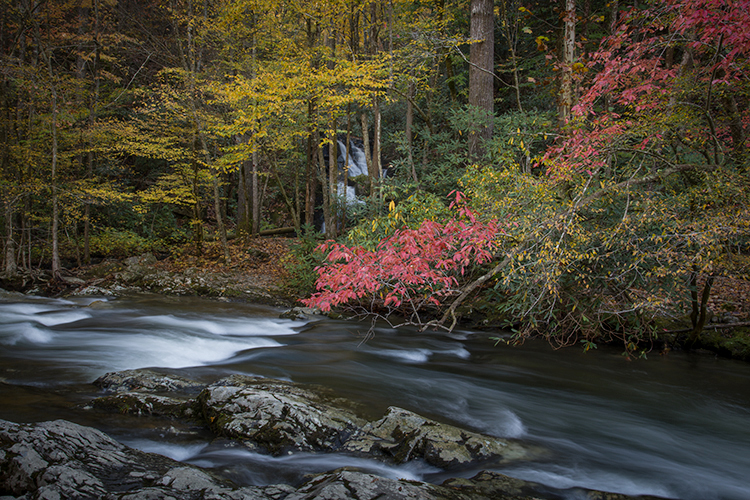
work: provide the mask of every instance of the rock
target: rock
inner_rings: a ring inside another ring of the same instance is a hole
[[[287,496],[285,500],[427,500],[447,498],[439,494],[442,489],[425,483],[411,482],[386,478],[370,474],[361,473],[344,469],[319,475],[301,487],[298,491]]]
[[[322,311],[318,308],[298,307],[294,307],[290,309],[281,313],[279,316],[282,319],[288,319],[304,321],[308,321],[313,319],[321,317]]]
[[[157,263],[156,257],[151,253],[145,253],[139,256],[130,257],[124,260],[124,264],[128,267],[141,266],[152,266]]]
[[[367,424],[358,435],[352,437],[344,446],[342,450],[364,454],[381,453],[393,458],[397,463],[403,463],[413,459],[420,458],[431,464],[442,468],[446,468],[490,461],[494,463],[506,463],[537,458],[544,455],[544,450],[515,442],[464,430],[457,427],[427,419],[415,413],[396,407],[390,407],[386,415],[379,421]]]
[[[180,376],[164,374],[144,369],[108,373],[94,381],[94,385],[109,392],[115,392],[115,394],[98,397],[91,402],[90,407],[124,414],[147,415],[177,419],[181,418],[188,419],[196,418],[200,414],[196,409],[196,401],[189,395],[196,395],[204,385]]]
[[[333,396],[321,389],[313,390],[285,381],[235,375],[212,384],[202,391],[198,399],[202,406],[204,415],[213,431],[219,435],[248,441],[274,454],[289,450],[306,451],[335,451],[355,432],[359,431],[365,423],[350,409],[351,403]]]
[[[437,422],[400,408],[391,407],[383,418],[375,422],[368,422],[358,416],[356,404],[348,400],[335,397],[331,392],[319,387],[305,386],[286,381],[239,375],[234,375],[213,383],[202,390],[195,400],[191,397],[197,390],[197,382],[148,370],[132,370],[105,374],[95,382],[98,386],[117,393],[98,398],[91,403],[96,408],[117,412],[173,418],[202,418],[215,435],[239,440],[252,449],[273,454],[289,451],[344,452],[362,456],[375,457],[388,462],[404,463],[414,459],[421,459],[440,468],[462,467],[471,464],[488,463],[501,464],[545,457],[545,450],[515,441],[480,434]]]
[[[488,471],[483,471],[470,479],[458,478],[447,479],[441,486],[446,498],[481,500],[538,500],[542,498],[549,499],[606,500],[666,500],[660,497],[648,496],[635,496],[576,488],[560,490],[537,483],[514,478],[499,473]]]
[[[199,499],[234,500],[279,500],[295,490],[285,486],[237,488],[225,481],[195,467],[183,465],[168,458],[131,449],[115,441],[100,431],[61,420],[31,424],[17,424],[0,420],[0,491],[24,499],[128,499],[132,500],[155,499],[195,500]]]
[[[76,277],[70,276],[61,276],[60,279],[65,285],[73,287],[78,287],[84,285],[85,285],[86,281],[82,279]]]
[[[485,471],[470,479],[450,479],[439,485],[387,478],[346,468],[314,476],[298,489],[288,485],[250,486],[239,487],[211,473],[194,466],[183,464],[162,456],[132,449],[117,442],[98,430],[61,420],[31,424],[18,424],[0,420],[0,492],[10,495],[16,500],[89,499],[120,500],[324,500],[485,500],[532,500],[540,498],[574,498],[584,500],[658,500],[654,497],[637,497],[579,489],[560,491],[537,484]]]
[[[113,392],[130,392],[134,391],[150,393],[165,392],[197,393],[204,386],[198,382],[182,377],[175,375],[168,375],[145,369],[139,369],[135,370],[128,370],[108,373],[100,377],[93,384],[102,389]]]
[[[199,414],[195,410],[195,401],[191,399],[181,399],[133,392],[129,392],[95,398],[91,403],[89,407],[123,414],[146,415],[176,419],[193,419]]]

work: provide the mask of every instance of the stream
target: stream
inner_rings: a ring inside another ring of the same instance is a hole
[[[99,394],[91,382],[106,372],[155,366],[207,383],[234,372],[323,385],[361,404],[369,420],[379,419],[389,406],[398,406],[437,420],[494,436],[516,438],[548,448],[553,458],[492,469],[508,475],[562,489],[580,487],[637,495],[647,494],[683,500],[747,500],[750,493],[750,364],[702,354],[689,353],[651,354],[647,360],[627,361],[618,349],[602,347],[588,354],[575,347],[555,351],[545,342],[530,342],[515,348],[489,339],[503,332],[423,332],[377,328],[372,339],[362,342],[370,323],[323,320],[309,323],[278,319],[279,309],[185,297],[138,296],[115,299],[91,298],[52,299],[0,294],[0,418],[17,422],[33,422],[62,418],[99,428],[127,445],[218,471],[242,484],[301,483],[304,475],[351,465],[389,477],[438,482],[455,475],[470,477],[479,470],[443,471],[416,461],[397,467],[344,455],[299,453],[274,458],[216,442],[200,427],[171,433],[168,425],[154,427],[153,419],[104,414],[81,409],[82,404]]]

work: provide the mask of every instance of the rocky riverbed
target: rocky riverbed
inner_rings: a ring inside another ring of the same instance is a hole
[[[154,421],[155,426],[165,420],[186,421],[209,428],[216,440],[224,440],[228,446],[240,446],[272,456],[300,452],[344,452],[353,457],[365,456],[393,464],[421,460],[446,470],[471,465],[489,466],[542,458],[548,450],[527,443],[480,434],[426,418],[401,408],[391,407],[381,419],[370,422],[360,416],[355,403],[337,397],[324,388],[265,378],[234,375],[206,385],[177,376],[148,370],[134,370],[107,374],[94,382],[103,393],[82,407],[89,412],[133,413]],[[85,498],[127,499],[261,499],[266,500],[337,499],[486,499],[509,500],[557,499],[618,500],[656,497],[635,497],[580,489],[561,491],[487,471],[468,479],[450,479],[438,485],[414,481],[390,479],[349,467],[315,475],[299,486],[283,484],[262,486],[238,485],[216,473],[122,445],[99,430],[62,420],[20,425],[0,420],[0,495],[0,499],[48,499]]]

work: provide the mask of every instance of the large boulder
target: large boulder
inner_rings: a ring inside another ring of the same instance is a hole
[[[96,398],[86,407],[126,414],[149,415],[174,419],[194,419],[199,418],[201,412],[196,411],[196,401],[192,396],[197,395],[203,385],[191,380],[176,375],[160,373],[145,369],[107,373],[95,380],[93,384],[110,394]]]
[[[364,454],[384,454],[398,463],[403,463],[413,459],[420,458],[433,465],[443,468],[447,468],[485,462],[506,463],[540,458],[545,452],[541,448],[523,445],[518,442],[476,433],[428,419],[410,411],[391,406],[384,417],[363,427],[362,431],[347,442],[343,450]]]
[[[247,441],[249,445],[257,446],[273,454],[291,450],[302,451],[332,451],[338,449],[354,433],[360,430],[366,422],[359,418],[348,401],[334,396],[323,388],[308,388],[289,382],[264,378],[235,375],[211,384],[202,391],[198,398],[209,426],[218,435]]]

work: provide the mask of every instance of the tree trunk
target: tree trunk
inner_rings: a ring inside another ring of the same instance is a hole
[[[316,169],[316,155],[318,146],[315,142],[315,136],[311,128],[308,129],[307,152],[306,177],[305,188],[305,224],[311,226],[314,222],[314,215],[316,196],[317,181]],[[311,124],[312,121],[314,106],[312,102],[308,102],[308,120]]]
[[[331,204],[329,188],[329,183],[326,174],[326,166],[322,147],[320,145],[320,141],[319,132],[315,131],[315,143],[317,144],[318,170],[318,177],[322,189],[323,201],[323,210],[326,238],[332,238],[329,226],[331,219]]]
[[[470,38],[473,42],[470,49],[469,90],[469,105],[479,109],[484,114],[480,122],[470,134],[469,141],[469,154],[472,159],[478,158],[484,154],[484,144],[491,139],[493,132],[494,93],[493,87],[494,50],[493,0],[471,0]]]
[[[258,170],[259,164],[259,156],[257,151],[253,151],[252,156],[251,190],[252,210],[252,235],[257,236],[259,232],[260,222],[261,217],[260,212],[261,205],[260,200],[260,194]]]
[[[251,190],[250,184],[251,160],[243,160],[237,172],[238,176],[237,185],[238,183],[237,206],[237,230],[244,238],[252,234],[252,217],[250,196]],[[243,140],[238,138],[237,140]]]
[[[413,103],[414,85],[413,81],[410,81],[408,86],[407,95],[407,108],[405,130],[407,153],[407,158],[413,180],[415,184],[419,183],[413,157],[413,124],[414,108]]]
[[[53,82],[52,91],[52,148],[51,171],[52,201],[52,263],[51,267],[53,281],[60,280],[61,266],[59,251],[59,198],[57,186],[58,139],[58,129],[57,118],[58,112],[57,91]],[[47,55],[48,66],[51,78],[52,76],[51,56]]]
[[[214,171],[212,176],[213,185],[214,205],[215,215],[221,243],[225,259],[225,264],[231,264],[231,255],[229,251],[226,227],[222,214],[221,199],[219,183],[219,171]]]
[[[518,33],[518,20],[512,21],[508,12],[508,0],[501,0],[500,7],[501,23],[503,27],[503,33],[508,45],[511,57],[511,65],[514,84],[513,83],[517,104],[517,108],[519,112],[523,112],[520,93],[520,83],[518,67],[517,49]]]
[[[564,0],[565,12],[563,19],[564,27],[561,63],[561,71],[560,90],[558,106],[558,121],[562,128],[570,117],[571,110],[573,103],[572,68],[573,62],[575,55],[575,45],[576,5],[575,0]]]
[[[9,276],[16,276],[18,268],[16,257],[16,243],[14,237],[14,229],[13,225],[14,211],[14,201],[9,193],[6,198],[5,207],[6,236],[5,255],[5,273]]]
[[[329,218],[326,219],[326,232],[329,238],[334,239],[338,234],[338,214],[339,210],[338,189],[338,178],[337,145],[336,128],[333,122],[329,142],[328,186],[329,196]]]
[[[363,146],[369,180],[370,196],[371,200],[375,200],[377,172],[374,167],[372,158],[370,154],[369,133],[369,126],[366,112],[361,112],[361,125],[363,137]]]
[[[372,162],[374,171],[377,176],[378,181],[376,185],[377,191],[378,209],[382,201],[382,193],[380,187],[383,174],[381,159],[381,114],[378,100],[375,96],[373,109],[375,122],[374,127],[373,152],[372,151],[373,158]]]

